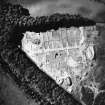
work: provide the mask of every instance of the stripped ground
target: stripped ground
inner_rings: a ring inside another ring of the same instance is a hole
[[[73,27],[65,29],[65,28],[60,29],[55,31],[53,30],[47,32],[41,33],[29,32],[28,30],[25,34],[24,32],[24,36],[22,40],[22,49],[32,61],[34,61],[38,66],[43,71],[56,81],[56,83],[60,85],[62,87],[67,91],[74,94],[76,90],[77,91],[78,91],[79,96],[77,97],[80,97],[80,93],[81,85],[80,87],[81,81],[82,81],[86,78],[86,74],[91,71],[92,67],[91,68],[91,64],[93,64],[94,53],[94,49],[95,41],[94,39],[98,37],[98,31],[97,31],[95,26],[90,26],[92,27],[78,27],[80,28]]]

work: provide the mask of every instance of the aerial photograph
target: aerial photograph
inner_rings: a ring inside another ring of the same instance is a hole
[[[105,105],[105,1],[103,0],[0,0],[0,105]]]

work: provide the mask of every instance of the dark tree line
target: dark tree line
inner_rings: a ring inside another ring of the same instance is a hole
[[[105,1],[103,0],[91,0],[89,1],[93,1],[104,4],[105,6]]]

